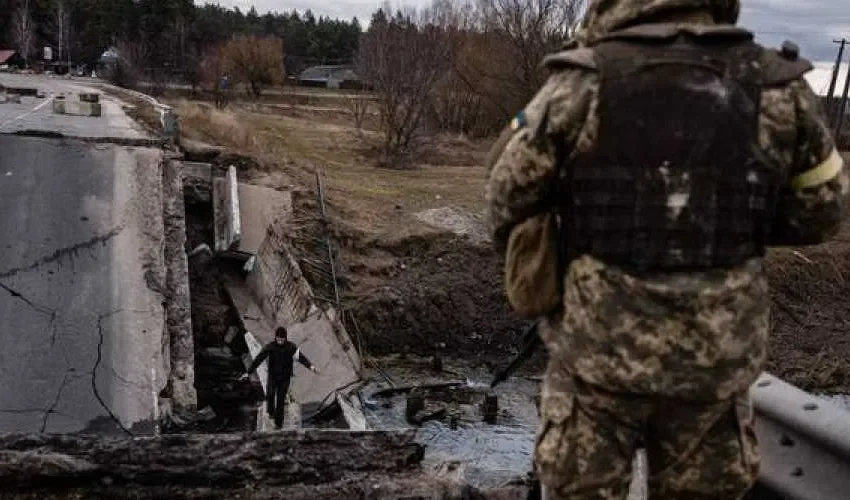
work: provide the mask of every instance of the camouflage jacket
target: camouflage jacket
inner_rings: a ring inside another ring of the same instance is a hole
[[[763,261],[756,257],[738,268],[689,273],[670,273],[636,276],[586,255],[572,261],[565,274],[562,316],[548,321],[549,327],[541,330],[553,363],[591,383],[613,392],[662,395],[695,399],[725,399],[749,387],[765,364],[770,311],[770,299]],[[591,69],[570,68],[556,70],[496,143],[491,151],[487,191],[488,212],[497,249],[503,251],[512,227],[527,218],[555,208],[551,189],[559,169],[570,169],[570,159],[595,147],[598,127],[597,102],[599,75]],[[817,244],[834,235],[847,214],[850,180],[827,127],[818,99],[803,78],[787,85],[763,90],[758,135],[761,150],[787,181],[777,210],[781,231],[770,244],[777,245]],[[607,30],[639,23],[643,17],[657,19],[659,12],[673,3],[682,19],[666,17],[665,22],[712,24],[719,18],[714,9],[724,10],[732,23],[737,19],[738,3],[734,0],[594,0],[575,40],[588,45]],[[561,166],[556,160],[554,151],[560,151]]]

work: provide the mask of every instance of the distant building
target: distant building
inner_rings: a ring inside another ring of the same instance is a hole
[[[322,87],[341,89],[362,88],[362,81],[354,71],[353,67],[344,65],[321,65],[308,68],[301,72],[298,78],[298,83],[303,86]]]
[[[25,61],[22,56],[20,56],[18,52],[14,50],[8,49],[0,49],[0,68],[23,68],[25,65]]]

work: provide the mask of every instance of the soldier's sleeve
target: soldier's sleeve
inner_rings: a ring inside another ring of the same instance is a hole
[[[487,211],[494,244],[498,252],[504,252],[511,229],[527,218],[546,211],[553,206],[555,194],[556,167],[573,152],[574,145],[583,127],[592,95],[594,74],[574,69],[554,73],[530,102],[512,121],[492,147],[488,160],[489,177],[486,190]]]
[[[850,179],[847,168],[837,149],[818,99],[806,81],[800,80],[792,84],[795,96],[797,144],[788,184],[781,193],[779,209],[771,245],[809,245],[821,243],[835,235],[850,211]]]

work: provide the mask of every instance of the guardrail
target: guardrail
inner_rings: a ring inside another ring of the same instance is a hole
[[[124,93],[133,97],[139,100],[144,101],[150,104],[159,112],[163,136],[173,139],[177,137],[179,130],[179,123],[178,118],[172,107],[162,103],[152,96],[133,90],[115,86],[107,83],[99,84],[104,87],[109,87],[116,91]]]
[[[850,498],[850,413],[834,404],[810,394],[769,374],[763,374],[752,388],[753,403],[756,411],[756,428],[762,459],[759,486],[752,497],[759,500],[842,500]]]

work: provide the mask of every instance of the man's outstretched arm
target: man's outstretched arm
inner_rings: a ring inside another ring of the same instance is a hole
[[[255,371],[259,366],[269,355],[270,350],[268,344],[261,349],[261,350],[255,359],[254,359],[243,377],[246,377]]]
[[[293,359],[301,364],[306,368],[314,372],[314,373],[318,373],[318,369],[313,365],[303,353],[300,348],[297,348],[293,357]]]

